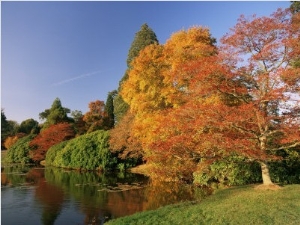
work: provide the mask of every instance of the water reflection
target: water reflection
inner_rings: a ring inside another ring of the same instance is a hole
[[[3,224],[21,224],[41,224],[45,225],[62,224],[101,224],[110,219],[133,214],[140,211],[155,209],[161,206],[187,200],[193,200],[196,198],[203,198],[207,193],[206,191],[192,188],[191,186],[168,183],[163,184],[159,183],[150,182],[148,178],[142,175],[127,173],[110,173],[102,174],[91,172],[70,171],[56,168],[31,168],[20,165],[2,167],[1,174],[2,220]],[[25,198],[27,202],[22,202]],[[17,213],[18,218],[14,217]],[[26,206],[26,210],[22,209]]]

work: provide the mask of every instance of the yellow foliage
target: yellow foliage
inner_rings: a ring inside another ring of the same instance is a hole
[[[175,109],[181,106],[190,98],[189,87],[191,83],[195,81],[199,73],[198,67],[204,58],[208,58],[216,53],[216,48],[213,44],[213,41],[207,28],[199,27],[193,27],[185,31],[183,30],[172,35],[165,45],[152,44],[144,48],[134,60],[131,64],[131,68],[128,72],[128,79],[123,82],[120,93],[125,102],[129,104],[131,112],[136,116],[133,121],[132,135],[140,141],[143,149],[147,153],[148,146],[155,141],[158,137],[155,132],[158,127],[164,125],[160,118],[169,110]]]

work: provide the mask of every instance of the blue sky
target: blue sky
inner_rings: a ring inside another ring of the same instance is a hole
[[[248,15],[257,14],[258,16],[269,15],[278,8],[286,8],[290,6],[290,1],[259,1],[245,2],[233,1],[229,2],[223,1],[159,2],[140,2],[136,1],[126,2],[104,2],[100,1],[84,2],[72,1],[62,2],[19,2],[1,1],[1,105],[8,120],[14,120],[20,123],[25,120],[31,118],[39,121],[39,113],[50,107],[56,97],[60,98],[63,106],[72,110],[79,110],[84,113],[88,111],[89,102],[97,100],[106,100],[108,92],[118,88],[118,84],[126,69],[127,54],[135,35],[139,30],[142,24],[147,23],[155,32],[160,43],[164,44],[170,37],[172,33],[197,25],[209,27],[213,36],[218,40],[235,25],[238,18],[241,14]]]

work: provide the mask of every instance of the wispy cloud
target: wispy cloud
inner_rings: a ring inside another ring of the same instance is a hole
[[[84,74],[74,77],[64,80],[60,81],[56,83],[52,84],[52,86],[59,86],[67,83],[72,82],[76,80],[81,79],[97,74],[104,72],[103,70],[99,70],[97,71],[96,71]]]

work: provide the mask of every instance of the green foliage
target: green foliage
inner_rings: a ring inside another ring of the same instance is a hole
[[[21,123],[18,129],[18,132],[28,134],[38,134],[39,132],[39,124],[36,120],[32,119],[28,119],[26,120],[21,122]]]
[[[8,151],[5,157],[4,162],[11,163],[21,163],[25,164],[26,163],[30,163],[29,152],[30,149],[29,144],[31,140],[36,136],[34,135],[28,135],[18,140]]]
[[[144,49],[147,46],[151,44],[158,43],[158,41],[156,35],[152,29],[146,24],[146,23],[142,25],[140,29],[136,34],[134,39],[132,43],[128,54],[127,63],[128,68],[130,68],[132,60],[139,54],[140,50]]]
[[[70,109],[62,107],[62,106],[61,102],[59,98],[56,98],[52,104],[52,105],[50,109],[47,109],[43,112],[39,114],[40,119],[45,120],[46,120],[43,126],[43,129],[47,128],[51,125],[52,125],[65,122],[73,122],[73,119],[68,117],[67,114],[70,113]]]
[[[95,170],[108,170],[114,167],[117,162],[117,158],[113,156],[109,149],[108,139],[109,137],[107,131],[100,130],[91,133],[80,136],[67,142],[61,143],[50,148],[47,153],[46,158],[46,164],[58,167],[70,168],[74,169]]]
[[[2,185],[8,185],[17,187],[21,187],[24,185],[28,185],[28,178],[26,175],[30,170],[30,169],[29,165],[21,164],[18,163],[16,164],[3,165],[1,173],[4,174],[5,174],[6,179],[5,180],[7,181],[3,181]]]
[[[291,1],[291,4],[290,9],[293,14],[295,14],[299,12],[300,12],[300,2],[298,1]]]
[[[119,123],[122,119],[128,110],[129,109],[129,105],[125,102],[120,94],[118,94],[114,99],[114,111],[115,123]]]
[[[210,165],[208,167],[206,170],[197,171],[193,173],[194,179],[194,183],[201,185],[212,186],[216,185],[219,186],[227,185],[225,186],[238,185],[242,185],[252,183],[261,182],[261,173],[259,164],[254,162],[248,162],[243,159],[239,157],[232,157],[227,159],[217,161]]]
[[[269,163],[270,171],[272,180],[276,183],[285,184],[299,184],[300,182],[300,151],[287,150],[283,152],[280,153],[284,157],[282,161],[278,161]]]
[[[141,164],[141,159],[137,158],[133,158],[127,157],[123,159],[118,158],[118,160],[117,169],[122,172],[126,171],[128,169],[136,166],[140,164]]]
[[[108,93],[107,99],[105,105],[105,111],[107,115],[106,124],[107,129],[112,129],[114,126],[115,121],[114,110],[114,98],[117,94],[117,91],[115,90],[113,91]]]
[[[9,136],[13,136],[17,134],[19,126],[17,122],[16,121],[8,120],[7,119],[3,109],[1,109],[1,148],[4,149],[5,149],[4,143],[5,139]]]
[[[5,140],[9,135],[9,124],[6,117],[3,109],[1,109],[1,148],[4,147],[3,144]]]

